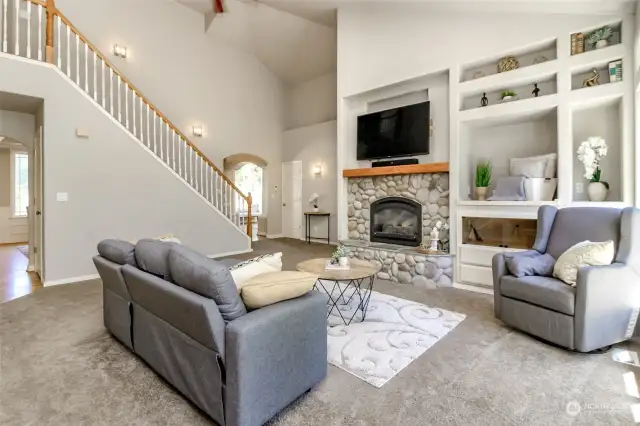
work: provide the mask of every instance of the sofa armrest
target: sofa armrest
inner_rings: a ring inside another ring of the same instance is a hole
[[[503,276],[510,275],[510,273],[507,268],[506,261],[506,257],[526,256],[530,256],[533,254],[537,254],[538,252],[534,250],[528,250],[523,252],[503,253],[495,254],[492,259],[493,288],[494,292],[494,313],[496,318],[500,318],[501,312],[501,305],[500,282]]]
[[[632,337],[640,308],[640,275],[631,267],[622,263],[614,263],[608,266],[595,266],[582,268],[578,271],[576,287],[575,328],[575,346],[578,351],[587,352],[606,346],[614,344]]]
[[[225,412],[226,424],[232,426],[246,426],[261,425],[323,379],[327,372],[327,334],[326,327],[327,297],[313,290],[304,296],[258,309],[229,322],[226,329],[226,369]]]

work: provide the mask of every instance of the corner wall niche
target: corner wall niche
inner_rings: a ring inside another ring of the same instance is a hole
[[[608,84],[621,82],[623,80],[611,81],[616,79],[612,78],[609,73],[609,63],[617,60],[612,60],[610,61],[602,62],[593,64],[586,69],[582,69],[572,72],[571,80],[571,86],[572,90],[588,89],[590,88]],[[586,79],[596,78],[595,77],[594,69],[598,74],[598,84],[595,86],[589,86],[585,87],[584,83]],[[621,78],[624,78],[623,74]]]
[[[518,69],[534,66],[546,61],[554,61],[557,57],[557,44],[555,39],[549,40],[536,44],[482,60],[464,66],[460,75],[461,77],[460,82],[465,82],[488,77],[498,73],[498,64],[501,59],[507,56],[514,56],[517,60],[519,65]],[[500,74],[506,74],[514,71],[507,71]]]
[[[606,26],[610,27],[613,33],[611,37],[608,41],[609,47],[621,44],[622,40],[621,33],[622,35],[622,26],[620,21],[614,23],[580,31],[575,34],[580,33],[584,36],[584,52],[568,52],[573,56],[579,55],[591,52],[597,50],[595,45],[592,45],[587,42],[591,34],[592,34],[597,30]]]
[[[604,202],[622,202],[622,136],[621,132],[622,116],[622,99],[616,99],[609,102],[586,108],[574,110],[572,119],[573,131],[573,176],[572,201],[577,202],[589,202],[587,190],[589,182],[584,176],[584,165],[578,160],[576,152],[581,143],[592,136],[599,136],[606,140],[608,148],[608,153],[601,162],[602,173],[601,180],[607,182],[610,187],[607,198]]]
[[[557,153],[558,142],[557,133],[557,108],[549,111],[500,123],[485,125],[474,124],[470,123],[461,125],[460,136],[459,183],[459,200],[463,201],[475,199],[474,193],[475,185],[475,171],[477,163],[489,160],[493,167],[493,174],[492,183],[487,192],[487,196],[492,195],[497,179],[510,176],[510,159],[519,158],[548,154]],[[491,201],[485,203],[490,206]]]
[[[478,108],[484,108],[502,104],[517,102],[522,100],[529,99],[536,97],[533,91],[535,87],[534,83],[538,85],[538,97],[546,96],[557,93],[557,79],[555,75],[539,80],[532,80],[528,82],[523,82],[516,85],[505,86],[487,91],[479,94],[467,95],[463,98],[461,105],[463,110],[468,110]],[[511,100],[502,101],[501,96],[503,91],[512,91],[516,93],[516,97]],[[481,106],[482,97],[485,92],[488,103],[487,107]]]

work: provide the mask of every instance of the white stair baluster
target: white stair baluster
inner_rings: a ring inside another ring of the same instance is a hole
[[[84,46],[84,71],[85,77],[84,75],[85,88],[85,92],[89,93],[88,74],[88,46],[87,44],[83,42]]]
[[[97,94],[97,56],[95,51],[91,50],[93,58],[93,96],[94,100],[98,101]]]
[[[157,125],[157,121],[158,117],[154,110],[153,128],[154,138],[154,145],[153,152],[156,153],[157,153],[158,142]]]
[[[105,80],[105,66],[104,59],[103,61],[101,57],[100,59],[101,67],[101,80],[102,100],[102,106],[106,111],[106,99]]]
[[[68,26],[66,26],[66,62],[67,60],[66,67],[66,72],[69,77],[71,77],[71,71],[70,69],[71,65],[70,48],[71,28]]]
[[[8,0],[2,0],[3,10],[3,27],[2,46],[2,50],[3,52],[7,52],[8,46],[8,25],[7,21],[8,11]]]
[[[151,144],[152,140],[151,141],[150,124],[150,109],[149,105],[145,102],[146,106],[146,127],[147,139],[148,147],[151,148]]]
[[[15,49],[14,54],[18,55],[20,54],[19,47],[19,29],[20,25],[19,6],[20,0],[14,0],[15,12]]]
[[[80,85],[80,78],[79,63],[80,59],[79,52],[79,43],[80,39],[78,34],[75,34],[76,54],[76,78],[75,80],[79,87]]]
[[[122,122],[122,116],[121,112],[122,108],[121,99],[121,81],[120,77],[117,73],[116,75],[117,81],[117,98],[118,120],[121,124]]]
[[[136,121],[137,123],[136,116],[136,103],[137,93],[132,88],[132,112],[133,132],[133,133],[135,137],[137,132]]]
[[[178,142],[178,174],[182,177],[183,177],[183,173],[182,158],[183,157],[182,150],[184,145],[182,141],[181,137],[179,137]]]
[[[113,92],[114,80],[113,82],[114,74],[113,70],[110,66],[109,69],[109,89],[110,107],[110,111],[111,115],[115,118],[114,111],[114,99],[115,95]]]
[[[128,95],[129,87],[128,83],[125,82],[124,87],[124,95],[125,111],[125,126],[129,131],[129,124],[128,103]]]
[[[54,47],[57,51],[57,61],[56,61],[58,69],[62,69],[61,60],[61,56],[62,54],[61,49],[62,49],[60,41],[61,37],[60,35],[61,33],[61,20],[59,16],[55,16],[54,18],[56,23],[56,32],[54,35],[55,40],[58,42],[54,44]],[[57,38],[55,38],[56,36],[57,34]]]
[[[140,140],[144,143],[145,138],[144,137],[144,133],[143,128],[144,130],[143,123],[143,101],[142,97],[138,97],[139,103],[139,120]]]
[[[42,20],[43,8],[41,5],[37,5],[36,8],[38,16],[38,61],[42,61]]]
[[[27,16],[27,58],[31,59],[31,2],[27,0],[26,10]]]

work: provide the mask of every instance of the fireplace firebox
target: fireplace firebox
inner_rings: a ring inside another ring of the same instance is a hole
[[[421,204],[410,199],[399,197],[386,197],[373,202],[370,207],[370,242],[376,242],[387,243],[411,246],[419,246],[422,239],[422,208]]]

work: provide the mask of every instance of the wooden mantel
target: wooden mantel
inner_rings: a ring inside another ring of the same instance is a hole
[[[343,177],[368,177],[377,176],[396,175],[415,174],[438,173],[449,172],[449,162],[442,162],[440,163],[418,164],[396,166],[363,168],[359,169],[347,169],[343,170]]]

